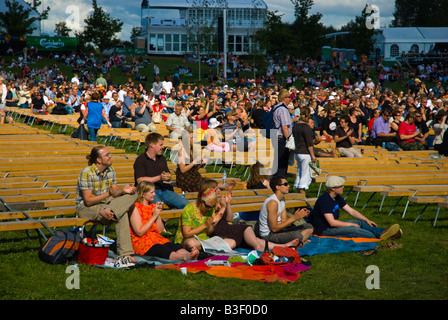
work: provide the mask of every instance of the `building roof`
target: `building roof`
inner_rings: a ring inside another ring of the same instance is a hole
[[[142,0],[141,8],[154,7],[163,8],[161,7],[170,8],[190,8],[196,6],[201,6],[201,2],[202,3],[207,1],[201,0],[155,0],[157,1],[149,0]],[[262,0],[211,0],[207,2],[207,7],[224,7],[226,3],[228,8],[254,8],[267,9],[266,3]]]
[[[382,34],[385,42],[401,43],[405,42],[410,43],[410,42],[421,43],[425,42],[434,43],[448,43],[448,27],[409,27],[407,28],[381,28]]]

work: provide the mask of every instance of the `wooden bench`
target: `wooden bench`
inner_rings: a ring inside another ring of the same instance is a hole
[[[432,195],[418,195],[419,191],[417,189],[414,194],[411,196],[409,196],[404,210],[402,216],[402,218],[404,218],[407,210],[410,203],[421,203],[426,204],[414,221],[416,223],[419,219],[423,213],[430,204],[437,204],[445,202],[447,198],[448,192],[444,191],[434,191]],[[435,221],[434,224],[435,226]]]
[[[4,220],[0,223],[0,231],[27,230],[31,229],[76,226],[81,225],[88,220],[75,217],[51,218],[46,217],[73,215],[76,211],[75,206],[64,206],[37,210],[31,210],[0,213],[0,220]],[[251,196],[235,197],[231,201],[233,212],[243,212],[260,210],[263,203],[267,196],[257,196],[258,198]],[[299,194],[289,194],[287,197],[286,208],[307,207],[314,205],[316,198],[305,198]],[[171,209],[169,210],[164,210],[161,215],[162,219],[167,219],[180,218],[183,209]],[[18,221],[4,221],[11,219],[26,219]]]

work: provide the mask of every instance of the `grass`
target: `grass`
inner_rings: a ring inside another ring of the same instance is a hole
[[[80,275],[80,290],[70,290],[66,288],[67,265],[49,265],[40,261],[37,255],[40,242],[33,232],[29,239],[24,232],[3,232],[0,236],[0,298],[10,300],[70,300],[89,299],[100,300],[109,299],[116,300],[305,300],[445,300],[448,296],[448,289],[446,285],[448,253],[446,249],[448,241],[446,212],[442,212],[437,227],[431,227],[437,206],[430,206],[417,224],[413,222],[421,207],[417,205],[410,207],[406,217],[402,220],[400,214],[404,206],[399,205],[391,216],[384,213],[377,213],[380,197],[370,203],[363,213],[382,227],[400,222],[405,237],[397,241],[404,246],[396,250],[379,250],[376,254],[366,257],[353,252],[333,254],[316,255],[307,258],[312,262],[312,268],[302,274],[297,282],[286,284],[219,278],[202,273],[183,275],[178,271],[149,269],[121,270],[103,269],[91,266],[79,265]],[[380,274],[380,289],[366,289],[366,281],[370,274],[366,272],[366,268],[371,265],[378,266]],[[177,226],[177,221],[169,221],[169,231],[174,231]],[[393,205],[394,199],[386,200],[385,211]],[[359,207],[367,199],[367,195],[361,195]],[[350,195],[347,203],[352,203],[355,195]],[[317,186],[312,184],[312,192],[317,192]],[[113,228],[110,235],[114,237]]]

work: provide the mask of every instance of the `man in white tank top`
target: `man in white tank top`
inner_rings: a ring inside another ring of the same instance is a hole
[[[270,186],[274,193],[274,194],[267,198],[264,202],[260,212],[258,224],[258,231],[261,238],[276,243],[286,243],[294,239],[299,239],[302,245],[308,240],[313,231],[313,228],[311,224],[307,223],[297,226],[293,225],[294,222],[308,216],[309,210],[304,208],[296,210],[293,216],[288,218],[287,215],[284,195],[289,193],[289,185],[285,177],[279,176],[273,176],[270,182]]]

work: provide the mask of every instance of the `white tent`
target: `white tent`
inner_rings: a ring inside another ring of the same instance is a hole
[[[425,27],[410,27],[408,28],[384,28],[380,29],[380,33],[376,36],[376,41],[375,48],[379,48],[381,50],[381,54],[385,60],[394,60],[402,54],[403,52],[407,54],[410,52],[415,53],[427,53],[433,50],[437,44],[448,44],[448,28],[446,27],[435,28]]]

